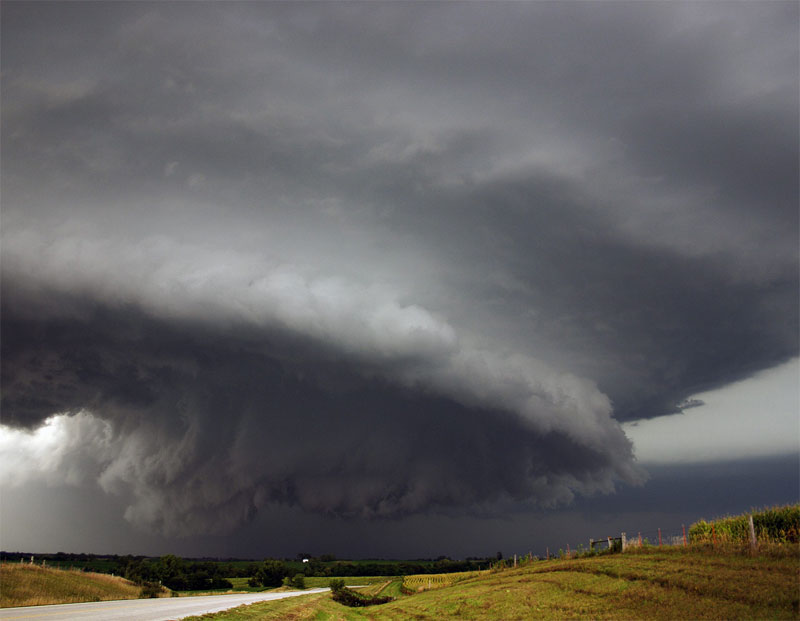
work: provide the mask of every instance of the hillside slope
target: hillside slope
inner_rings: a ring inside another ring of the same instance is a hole
[[[800,612],[800,596],[798,592],[798,573],[800,558],[797,554],[755,557],[693,549],[651,549],[638,552],[569,560],[536,562],[528,566],[469,578],[450,586],[403,597],[388,604],[366,608],[347,608],[332,601],[328,595],[311,596],[293,601],[253,605],[211,617],[216,620],[265,619],[487,619],[553,619],[576,618],[611,619],[797,619]]]
[[[122,599],[134,599],[140,597],[141,588],[127,580],[109,575],[71,570],[64,570],[20,563],[0,563],[0,607],[9,607],[98,601]]]

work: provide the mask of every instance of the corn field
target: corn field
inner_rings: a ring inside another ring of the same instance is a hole
[[[780,543],[800,543],[800,504],[778,507],[768,508],[752,513],[756,537],[759,542]],[[750,540],[749,519],[749,514],[716,519],[710,522],[701,520],[693,524],[689,530],[689,536],[692,543],[703,543],[710,542],[715,539],[720,542],[739,543],[745,543]]]

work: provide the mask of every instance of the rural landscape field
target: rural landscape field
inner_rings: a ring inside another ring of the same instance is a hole
[[[293,601],[258,604],[203,618],[225,621],[252,619],[557,619],[798,619],[798,554],[754,557],[739,554],[696,549],[654,549],[624,554],[535,563],[527,566],[469,576],[438,584],[436,588],[405,596],[385,604],[363,608],[347,608],[333,601],[327,593]],[[394,581],[379,593],[398,590],[397,585],[418,583],[415,576]]]
[[[465,562],[445,560],[418,562],[339,561],[331,557],[290,561],[191,563],[174,557],[126,562],[130,580],[108,574],[35,565],[24,560],[0,563],[0,599],[3,607],[147,597],[168,597],[249,591],[279,591],[331,586],[331,592],[315,593],[298,598],[254,604],[198,618],[221,621],[247,619],[394,619],[421,618],[484,619],[553,619],[574,618],[615,619],[800,619],[800,504],[766,509],[750,514],[692,523],[686,545],[629,544],[623,554],[619,545],[603,550],[560,551],[551,558],[484,559],[484,569],[459,571]],[[226,588],[195,590],[189,587],[208,574],[228,574]],[[359,567],[368,572],[398,572],[398,575],[335,576],[339,573],[357,572]],[[171,589],[161,584],[183,585],[183,589]],[[108,570],[120,567],[105,559]],[[407,573],[422,568],[425,573]]]
[[[800,0],[396,0],[0,1],[0,621],[172,621],[176,619],[718,619],[800,619]]]

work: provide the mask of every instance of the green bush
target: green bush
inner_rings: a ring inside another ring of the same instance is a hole
[[[265,587],[278,587],[282,585],[284,578],[289,572],[284,562],[272,560],[265,560],[258,568],[255,575],[248,581],[249,586],[254,587],[263,585]]]
[[[298,589],[306,589],[305,580],[305,575],[301,573],[297,573],[291,580],[291,585]]]
[[[332,579],[329,583],[330,588],[333,593],[339,592],[345,588],[345,583],[343,579]]]

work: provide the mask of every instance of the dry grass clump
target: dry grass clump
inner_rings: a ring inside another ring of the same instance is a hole
[[[124,599],[135,599],[140,597],[141,587],[125,579],[105,574],[51,568],[22,563],[0,563],[0,607],[10,607],[70,603]]]

